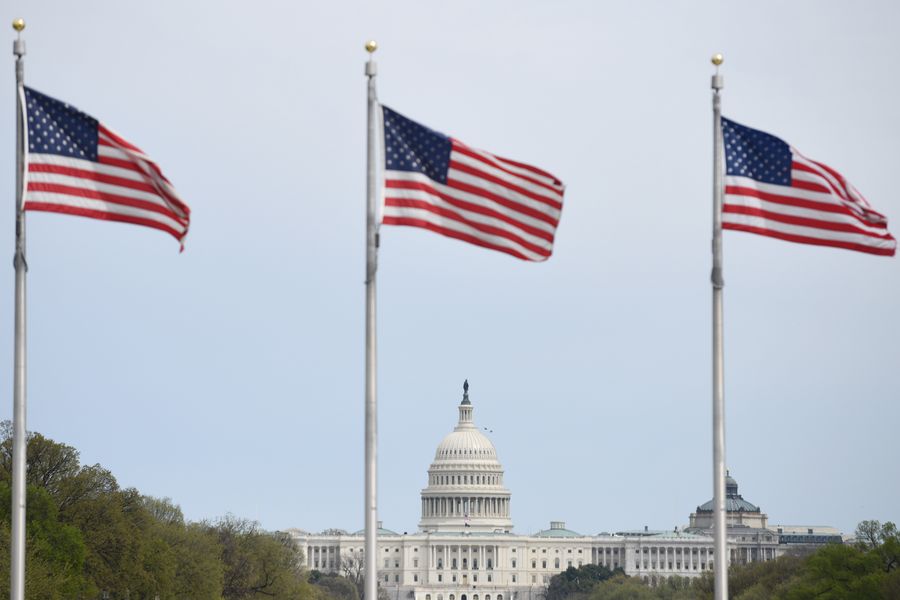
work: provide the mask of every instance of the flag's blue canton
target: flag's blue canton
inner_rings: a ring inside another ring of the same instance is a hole
[[[791,185],[792,156],[789,145],[773,135],[738,124],[723,117],[722,122],[727,175],[744,176],[760,182],[781,185]]]
[[[446,183],[448,172],[451,149],[451,141],[449,137],[423,126],[383,106],[384,121],[385,169],[393,170],[419,172],[440,183]]]
[[[69,105],[26,87],[25,92],[27,119],[29,152],[60,155],[66,157],[97,161],[98,153],[98,121],[88,115]]]

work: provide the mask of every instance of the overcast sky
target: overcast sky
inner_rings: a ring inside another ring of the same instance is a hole
[[[553,258],[535,265],[418,229],[384,228],[379,273],[379,513],[388,528],[415,531],[426,474],[438,442],[455,426],[462,382],[468,377],[476,424],[491,429],[511,494],[515,532],[532,533],[559,519],[580,533],[685,525],[692,510],[712,497],[711,422],[711,160],[710,55],[724,52],[723,114],[774,134],[847,176],[900,235],[900,110],[900,5],[895,2],[497,2],[11,1],[1,9],[4,20],[27,19],[26,82],[95,116],[153,156],[194,210],[184,254],[172,238],[154,230],[45,213],[28,215],[29,353],[28,428],[80,449],[83,462],[109,467],[122,485],[175,500],[194,521],[231,513],[259,520],[266,529],[363,528],[363,443],[366,39],[378,39],[379,98],[408,117],[481,148],[549,170],[568,185]],[[772,523],[833,525],[849,533],[861,519],[899,520],[900,260],[796,244],[735,232],[725,232],[725,270],[727,462],[744,498],[762,507]],[[11,52],[0,107],[2,131],[0,183],[9,204],[0,221],[0,249],[13,253],[14,71]],[[0,285],[1,418],[12,416],[13,270],[9,261]]]

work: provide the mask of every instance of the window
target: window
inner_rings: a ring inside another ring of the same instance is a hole
[[[536,560],[532,560],[531,564],[531,568],[534,569],[536,568]]]
[[[554,564],[554,568],[557,569],[561,568],[560,567],[560,559],[557,557],[555,560]]]
[[[437,576],[438,582],[442,582],[442,574],[438,574]]]
[[[517,582],[517,578],[516,574],[512,574],[512,583],[516,583]]]
[[[386,573],[384,576],[384,581],[387,583],[389,581],[389,577]]]
[[[517,565],[517,563],[516,559],[512,559],[511,563],[511,567],[515,569]]]
[[[455,582],[457,581],[457,577],[454,573],[452,576],[452,582],[456,583]]]
[[[413,580],[414,582],[418,582],[418,575],[416,574],[413,575]]]
[[[569,561],[567,561],[567,567],[570,568],[574,565],[573,564],[571,560]]]
[[[464,569],[464,570],[468,568],[468,560],[467,558],[463,558],[462,561],[462,569]]]
[[[544,560],[542,562],[542,568],[545,569],[547,568],[547,562],[548,561]]]
[[[492,560],[493,559],[489,558],[487,560],[487,569],[490,570],[493,568],[492,565]]]
[[[457,569],[457,558],[452,558],[451,569]]]
[[[416,568],[418,567],[418,559],[414,559],[413,562],[413,567]]]
[[[472,561],[472,566],[473,570],[477,570],[478,568],[478,562],[477,558],[473,558]]]
[[[473,582],[476,583],[477,583],[478,579],[478,577],[477,573],[475,574],[473,574]]]
[[[489,574],[487,576],[487,581],[488,583],[492,582],[492,576],[493,575]]]
[[[384,567],[385,569],[389,568],[389,559],[385,559],[384,562]]]

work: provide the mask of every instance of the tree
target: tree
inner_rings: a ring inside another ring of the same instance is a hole
[[[302,573],[302,554],[288,534],[273,535],[260,530],[256,522],[228,515],[210,527],[217,537],[224,569],[222,596],[223,600],[241,600],[253,597],[257,594],[290,600],[310,598],[314,593]]]
[[[595,588],[597,584],[612,577],[615,573],[603,565],[586,564],[577,568],[571,566],[565,571],[552,577],[545,593],[546,600],[563,600],[572,596],[579,596],[588,594]],[[620,568],[616,572],[623,572]]]
[[[889,572],[900,566],[900,534],[894,522],[886,522],[882,524],[877,520],[865,520],[858,525],[855,534],[857,541],[857,547],[865,551],[874,551],[879,557],[885,572]]]
[[[350,580],[342,576],[326,574],[321,574],[315,584],[324,590],[329,598],[336,600],[359,600],[360,598],[357,586]]]
[[[654,590],[637,578],[629,577],[622,574],[617,575],[605,581],[598,583],[589,596],[589,600],[654,600],[657,596]]]
[[[358,598],[362,599],[364,595],[365,577],[365,562],[363,552],[355,553],[351,551],[351,554],[341,555],[339,565],[340,571],[345,578],[352,582],[356,588]]]

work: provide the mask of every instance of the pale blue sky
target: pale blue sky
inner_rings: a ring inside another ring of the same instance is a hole
[[[482,148],[550,170],[569,185],[554,257],[535,265],[416,229],[384,228],[379,276],[380,516],[395,531],[415,531],[426,472],[438,441],[454,427],[463,378],[469,379],[477,424],[489,427],[506,471],[516,532],[531,533],[559,518],[579,532],[682,526],[693,508],[711,497],[710,245],[711,177],[710,54],[725,53],[724,114],[774,134],[845,174],[900,233],[898,80],[900,5],[894,2],[231,2],[11,1],[1,10],[4,21],[25,17],[28,84],[91,113],[156,158],[194,212],[185,253],[165,233],[47,213],[29,216],[29,428],[81,449],[83,461],[108,466],[123,485],[176,500],[192,520],[232,513],[257,519],[268,529],[363,526],[363,312],[365,165],[365,39],[379,40],[379,97],[413,119]],[[725,236],[727,461],[746,499],[761,506],[773,523],[833,525],[850,532],[860,519],[900,520],[897,425],[900,420],[900,261],[728,232]],[[13,251],[13,63],[11,52],[0,110],[6,142],[0,146],[0,189],[6,189],[9,209],[0,224],[0,247]],[[11,416],[13,270],[9,263],[0,284],[0,391],[0,418]]]

